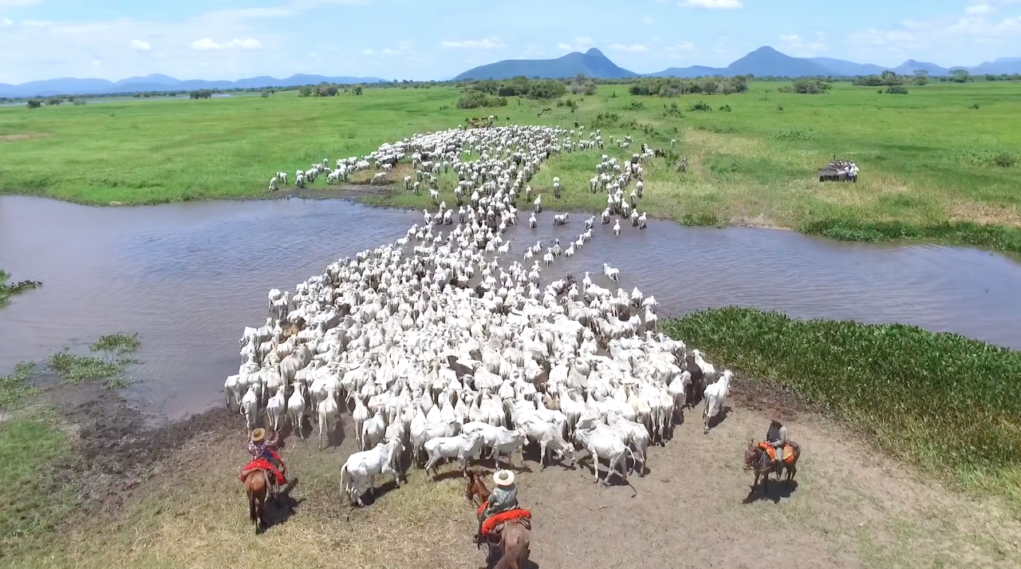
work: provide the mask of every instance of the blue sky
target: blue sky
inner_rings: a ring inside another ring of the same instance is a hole
[[[835,2],[818,0],[491,0],[464,1],[426,0],[0,0],[0,82],[13,83],[66,76],[117,79],[160,72],[181,79],[235,79],[260,75],[282,77],[297,73],[382,77],[388,79],[444,79],[476,65],[509,58],[548,58],[597,46],[619,65],[640,73],[695,64],[722,66],[765,44],[794,56],[823,56],[894,66],[909,58],[949,65],[973,65],[1002,56],[1021,56],[1021,0],[864,0]]]

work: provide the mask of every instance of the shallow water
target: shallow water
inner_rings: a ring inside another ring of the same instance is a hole
[[[269,288],[291,289],[312,275],[322,273],[330,262],[402,237],[410,225],[423,221],[421,213],[366,207],[340,200],[290,200],[192,203],[128,208],[92,208],[40,198],[0,195],[0,266],[19,279],[40,280],[45,286],[16,298],[0,315],[0,373],[7,373],[20,360],[40,361],[65,344],[88,343],[101,334],[139,331],[143,346],[130,376],[138,381],[127,395],[145,408],[176,418],[221,402],[223,379],[238,369],[238,339],[244,326],[264,323]],[[784,311],[793,316],[912,323],[934,331],[946,331],[1021,349],[1021,264],[988,252],[932,246],[882,246],[843,243],[782,231],[742,228],[687,228],[668,222],[651,222],[644,232],[626,225],[616,238],[608,226],[597,226],[594,238],[572,259],[560,258],[546,274],[553,276],[591,271],[595,282],[608,286],[601,269],[604,261],[621,270],[621,284],[657,296],[661,316],[732,304]],[[523,225],[511,230],[513,259],[520,260],[525,248],[540,239],[575,240],[583,228],[582,215],[554,231],[550,213],[543,213],[536,231]]]

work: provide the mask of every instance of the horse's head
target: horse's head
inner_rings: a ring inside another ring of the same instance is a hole
[[[745,451],[744,458],[744,469],[747,470],[753,467],[757,457],[761,452],[753,439],[751,439]]]

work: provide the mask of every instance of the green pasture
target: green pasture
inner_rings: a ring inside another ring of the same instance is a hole
[[[556,102],[511,98],[503,108],[460,110],[456,105],[460,92],[453,87],[366,89],[360,97],[345,92],[335,97],[298,97],[295,92],[280,92],[269,98],[241,97],[204,100],[140,100],[38,108],[10,107],[0,109],[0,192],[35,194],[90,204],[137,204],[189,200],[264,196],[273,172],[307,169],[312,162],[364,154],[385,143],[423,132],[455,127],[471,116],[497,115],[497,123],[600,127],[605,140],[629,134],[635,140],[630,149],[611,147],[554,157],[533,181],[532,188],[547,192],[554,174],[560,177],[565,191],[560,202],[546,197],[547,208],[602,209],[604,197],[587,193],[587,182],[601,153],[627,157],[643,142],[677,153],[647,164],[646,199],[641,207],[652,215],[692,224],[748,224],[791,228],[841,239],[868,241],[907,237],[1021,252],[1021,130],[1013,126],[1021,112],[1021,84],[995,82],[911,87],[908,95],[879,94],[876,89],[837,83],[827,94],[811,95],[778,92],[783,83],[753,83],[748,93],[728,95],[686,95],[675,98],[630,96],[627,85],[602,85],[595,96],[568,95]],[[833,157],[854,159],[862,170],[858,184],[817,182],[816,170]],[[398,194],[382,200],[389,205],[419,207],[429,198]],[[688,160],[687,172],[674,171],[680,157]],[[451,192],[452,179],[446,177],[442,191]],[[578,104],[575,111],[562,103],[569,99]]]

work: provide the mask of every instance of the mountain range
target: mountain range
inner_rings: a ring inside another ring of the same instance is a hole
[[[1021,57],[1004,57],[972,67],[958,66],[947,68],[931,63],[910,59],[894,68],[823,57],[803,58],[788,56],[771,47],[765,46],[751,52],[722,69],[698,65],[682,68],[672,67],[655,73],[641,74],[619,67],[595,47],[583,53],[573,52],[554,59],[536,60],[505,60],[473,68],[451,79],[457,81],[471,79],[507,79],[517,76],[548,78],[569,78],[583,73],[586,77],[616,79],[639,77],[667,77],[690,78],[709,76],[734,76],[741,75],[797,77],[814,76],[854,76],[880,74],[888,69],[904,75],[923,69],[933,76],[945,75],[956,69],[965,69],[974,74],[1021,74]],[[58,95],[86,95],[207,89],[290,87],[323,83],[348,84],[386,82],[384,79],[369,77],[334,77],[298,74],[284,79],[262,76],[234,81],[180,80],[162,74],[154,74],[143,77],[132,77],[116,82],[100,79],[65,78],[30,82],[18,85],[0,84],[0,97],[16,98]]]
[[[909,60],[896,67],[889,68],[873,64],[863,64],[832,58],[799,58],[786,55],[769,46],[764,46],[753,51],[723,68],[717,68],[697,65],[683,68],[672,67],[655,73],[640,74],[618,67],[598,49],[593,48],[584,53],[574,52],[555,59],[539,60],[505,60],[471,69],[457,76],[454,80],[477,79],[507,79],[517,76],[548,78],[569,78],[581,73],[589,77],[614,79],[634,77],[668,77],[691,78],[710,76],[734,76],[741,75],[797,77],[816,76],[853,76],[879,74],[890,69],[900,74],[911,74],[918,70],[925,70],[932,76],[948,75],[953,69],[963,68],[974,74],[1007,74],[1021,73],[1021,57],[1002,58],[973,67],[957,66],[948,69],[932,63]]]
[[[316,75],[297,74],[284,79],[262,76],[234,81],[180,80],[161,74],[152,74],[144,77],[132,77],[115,82],[102,79],[87,79],[63,78],[37,81],[16,85],[0,83],[0,97],[16,98],[61,95],[87,95],[167,91],[190,91],[202,89],[219,89],[289,87],[320,84],[324,82],[338,84],[351,84],[384,82],[384,79],[365,77],[331,77]]]

